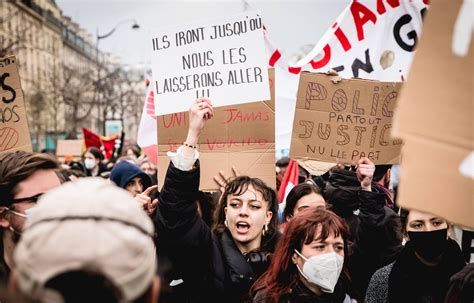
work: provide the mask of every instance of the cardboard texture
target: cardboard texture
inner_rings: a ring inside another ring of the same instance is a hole
[[[274,70],[270,68],[269,73],[271,96],[271,100],[223,107],[214,109],[214,117],[206,125],[198,142],[198,148],[200,155],[201,171],[200,190],[205,191],[219,191],[218,185],[213,181],[213,177],[218,175],[221,170],[228,177],[233,176],[232,165],[242,174],[260,178],[270,187],[275,188],[275,117],[274,84]],[[185,141],[188,129],[188,112],[157,116],[158,138],[158,175],[159,187],[162,187],[167,169],[170,161],[165,152],[174,151]]]
[[[29,131],[26,112],[16,60],[14,56],[4,58],[0,59],[0,153],[18,150],[32,151],[32,148]]]
[[[57,144],[56,153],[57,156],[60,161],[66,157],[71,157],[75,160],[77,160],[82,156],[82,152],[84,144],[83,140],[58,140]]]
[[[333,162],[356,163],[362,157],[367,157],[377,164],[391,164],[398,163],[402,141],[391,138],[390,131],[394,109],[401,83],[372,81],[358,79],[342,80],[330,75],[304,72],[300,78],[290,152],[290,157],[299,160],[316,160],[326,162]]]
[[[404,140],[402,168],[400,172],[399,203],[403,207],[425,211],[439,215],[454,223],[474,229],[474,180],[460,173],[461,163],[470,155],[474,148],[472,116],[473,112],[472,81],[473,77],[473,37],[469,12],[461,12],[461,7],[465,10],[469,10],[469,5],[461,6],[462,0],[454,1],[433,1],[426,16],[423,32],[407,82],[401,92],[400,100],[396,111],[394,128],[395,134]],[[456,55],[452,49],[459,49],[459,45],[467,47],[464,54]],[[473,173],[474,168],[472,164],[466,169]],[[467,16],[467,21],[461,19]]]
[[[337,163],[332,163],[319,161],[311,160],[305,160],[299,159],[300,160],[297,160],[298,164],[307,170],[311,175],[318,176],[322,175],[331,169],[332,167],[336,166]]]

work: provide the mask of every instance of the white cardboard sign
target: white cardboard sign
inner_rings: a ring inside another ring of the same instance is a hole
[[[222,106],[268,100],[270,96],[267,67],[267,59],[265,54],[263,28],[260,12],[253,11],[231,17],[221,18],[216,20],[159,29],[151,37],[153,80],[152,84],[155,95],[155,115],[161,115],[186,111],[196,97],[207,97],[211,99],[214,106]]]

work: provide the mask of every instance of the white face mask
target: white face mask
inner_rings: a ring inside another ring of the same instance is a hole
[[[84,160],[85,167],[90,170],[94,168],[96,165],[96,161],[92,159],[87,158],[87,159]]]
[[[335,286],[336,285],[343,267],[344,257],[332,252],[313,256],[308,259],[304,257],[301,253],[296,250],[295,251],[298,255],[305,260],[302,271],[296,263],[296,265],[300,273],[311,283],[319,287],[324,293],[333,293]]]

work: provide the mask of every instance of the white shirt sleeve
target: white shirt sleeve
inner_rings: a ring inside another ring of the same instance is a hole
[[[194,151],[194,156],[190,158],[184,156],[183,153],[183,147],[185,146],[180,146],[175,153],[170,151],[166,153],[171,159],[175,167],[183,171],[188,171],[192,169],[196,161],[199,157],[199,153],[195,148]]]

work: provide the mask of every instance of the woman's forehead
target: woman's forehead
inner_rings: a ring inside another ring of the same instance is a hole
[[[264,201],[263,196],[263,194],[259,191],[255,189],[253,185],[249,184],[246,188],[242,187],[246,190],[242,190],[240,187],[236,194],[230,193],[228,197],[229,199],[233,198],[237,198],[243,200],[253,200]],[[237,193],[241,192],[241,194],[240,195]]]
[[[315,230],[313,237],[312,242],[319,242],[324,241],[328,238],[332,238],[336,240],[343,240],[342,236],[340,232],[338,233],[335,227],[327,229],[327,238],[322,239],[324,238],[322,236],[323,231],[322,228],[322,224],[318,224]],[[311,236],[309,235],[308,235],[309,237]]]
[[[411,210],[408,215],[408,221],[427,221],[437,218],[435,219],[440,219],[444,220],[444,219],[434,214],[429,213],[415,210]]]

